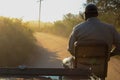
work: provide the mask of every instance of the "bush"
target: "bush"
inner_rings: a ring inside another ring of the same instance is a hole
[[[29,58],[35,51],[35,46],[36,48],[35,42],[35,38],[34,38],[32,33],[26,26],[25,28],[25,24],[24,24],[21,19],[13,19],[4,17],[0,17],[0,67],[15,67],[19,65],[25,64]]]

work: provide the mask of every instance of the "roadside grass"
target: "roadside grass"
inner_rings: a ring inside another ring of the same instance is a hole
[[[23,20],[17,19],[13,19],[4,17],[0,17],[0,67],[17,67],[17,66],[26,64],[30,56],[34,55],[34,54],[36,50],[36,45],[35,43],[36,41],[33,35],[32,31],[30,31],[22,21]]]

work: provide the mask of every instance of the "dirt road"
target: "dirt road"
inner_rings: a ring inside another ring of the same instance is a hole
[[[29,63],[31,64],[32,63],[31,67],[32,66],[33,67],[44,68],[42,67],[47,68],[60,68],[64,67],[62,65],[62,58],[63,60],[66,56],[67,57],[71,55],[67,52],[67,41],[68,43],[67,39],[52,35],[43,33],[35,33],[35,38],[36,36],[38,47],[39,45],[38,52],[33,58],[35,59],[30,59],[33,61]]]
[[[62,66],[62,58],[63,60],[66,56],[67,57],[71,55],[67,52],[67,46],[68,40],[65,38],[64,38],[57,36],[52,35],[43,33],[35,33],[35,36],[37,40],[37,43],[40,48],[40,50],[38,52],[40,51],[40,53],[36,55],[36,62],[34,62],[34,67],[39,67],[50,68],[54,68],[56,67],[61,68]],[[113,57],[109,62],[108,69],[108,76],[106,80],[120,80],[120,59],[117,59]],[[41,46],[43,47],[41,50]]]

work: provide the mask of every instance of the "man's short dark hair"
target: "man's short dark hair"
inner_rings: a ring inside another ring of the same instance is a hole
[[[98,15],[98,7],[97,9],[96,5],[92,4],[88,4],[85,9],[85,14],[86,20],[91,17],[97,17]]]

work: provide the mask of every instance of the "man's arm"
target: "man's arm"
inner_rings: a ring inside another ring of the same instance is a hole
[[[120,55],[120,35],[115,29],[114,27],[113,29],[113,39],[114,37],[113,44],[115,45],[115,49],[111,52],[110,56]]]
[[[68,51],[74,56],[74,44],[76,41],[76,37],[74,36],[76,36],[74,27],[73,30],[70,36],[68,47]]]

